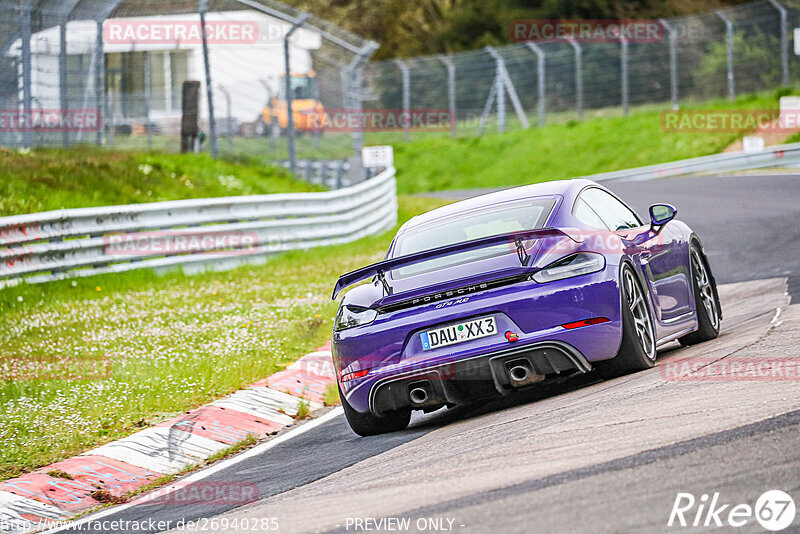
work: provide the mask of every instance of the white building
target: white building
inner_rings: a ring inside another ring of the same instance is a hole
[[[205,76],[202,45],[199,36],[199,15],[189,14],[106,20],[103,27],[107,93],[116,124],[143,124],[145,120],[145,95],[150,95],[150,120],[166,131],[177,131],[181,114],[181,91],[184,80],[201,81],[200,116],[207,119]],[[256,121],[267,103],[270,91],[274,94],[284,70],[283,38],[290,24],[254,11],[209,12],[206,19],[209,36],[209,55],[214,93],[215,115],[220,122],[228,116],[228,100],[224,94],[230,94],[230,114],[238,123]],[[93,21],[70,21],[67,26],[67,78],[69,109],[95,107],[95,89],[97,24]],[[57,26],[33,34],[31,46],[33,108],[59,109],[59,55],[60,31]],[[321,47],[321,35],[301,28],[290,39],[291,72],[308,72],[312,68],[311,51]],[[21,48],[19,40],[11,46],[7,55],[19,58]]]

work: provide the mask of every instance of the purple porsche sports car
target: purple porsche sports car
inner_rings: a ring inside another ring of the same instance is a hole
[[[396,234],[385,260],[344,275],[336,283],[334,298],[348,285],[371,280],[348,291],[340,304],[333,333],[333,354],[344,411],[351,428],[362,436],[404,429],[413,409],[429,411],[507,393],[552,378],[597,370],[608,377],[653,367],[658,346],[673,340],[689,345],[717,337],[722,314],[714,280],[699,239],[686,224],[674,219],[677,210],[666,204],[652,205],[647,225],[626,204],[602,186],[587,180],[549,182],[507,190],[448,205],[409,220]]]

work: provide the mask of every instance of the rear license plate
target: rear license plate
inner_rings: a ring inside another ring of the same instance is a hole
[[[494,317],[484,317],[421,333],[421,338],[423,350],[431,350],[436,348],[468,341],[494,335],[498,332]]]

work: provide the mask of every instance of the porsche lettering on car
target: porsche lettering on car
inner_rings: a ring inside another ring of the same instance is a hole
[[[332,350],[344,410],[351,429],[363,436],[400,430],[409,425],[411,410],[433,411],[448,406],[476,402],[555,378],[596,371],[608,378],[653,367],[659,347],[673,340],[690,345],[718,336],[721,311],[714,278],[698,235],[676,217],[676,209],[668,204],[653,204],[646,222],[609,190],[587,179],[543,183],[494,193],[451,204],[411,219],[398,230],[384,260],[339,277],[333,297],[354,284],[341,300],[334,327]]]

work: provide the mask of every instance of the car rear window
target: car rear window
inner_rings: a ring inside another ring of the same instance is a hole
[[[470,211],[460,215],[449,217],[439,222],[432,223],[413,229],[399,237],[394,250],[394,257],[402,256],[476,239],[519,231],[541,229],[546,222],[556,200],[550,196]],[[506,244],[483,249],[471,251],[410,266],[395,270],[393,275],[404,277],[513,252]]]

